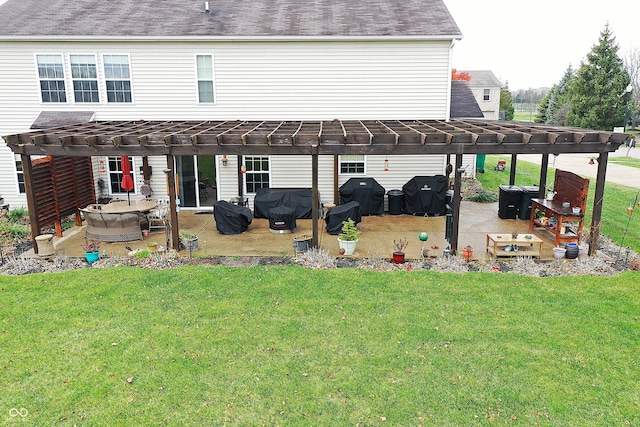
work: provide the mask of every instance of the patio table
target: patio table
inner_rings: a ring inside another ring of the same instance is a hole
[[[102,211],[108,213],[120,213],[139,212],[143,213],[148,212],[157,207],[157,203],[149,200],[133,200],[129,203],[128,201],[119,201],[100,206]]]

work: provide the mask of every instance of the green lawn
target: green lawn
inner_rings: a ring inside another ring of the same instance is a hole
[[[639,168],[640,168],[640,159],[631,157],[609,157],[608,161],[615,164],[632,167]]]
[[[639,190],[612,183],[606,183],[602,214],[601,233],[610,238],[616,243],[631,247],[636,252],[640,252],[640,210],[634,202]],[[509,172],[511,164],[510,156],[491,156],[485,157],[485,174],[477,174],[477,178],[482,184],[484,189],[498,193],[499,186],[509,184]],[[515,185],[539,185],[540,166],[529,162],[518,160],[517,167]],[[593,177],[590,182],[585,223],[585,227],[590,227],[596,181]],[[500,159],[505,159],[507,163],[507,171],[495,171],[494,167]],[[547,181],[552,187],[556,169],[550,167],[547,176]],[[631,218],[627,211],[628,206],[636,206]]]
[[[196,425],[217,426],[341,426],[494,425],[589,426],[640,425],[640,297],[636,289],[640,274],[630,271],[615,277],[538,278],[495,273],[441,274],[428,271],[382,273],[353,269],[307,270],[294,266],[258,268],[194,267],[155,271],[134,268],[88,269],[58,274],[0,277],[0,422],[5,425],[170,426]],[[25,417],[16,414],[23,407]]]

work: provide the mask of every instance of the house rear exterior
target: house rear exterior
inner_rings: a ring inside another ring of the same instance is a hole
[[[89,0],[40,2],[35,0],[0,0],[0,135],[26,132],[33,126],[53,126],[87,121],[214,120],[375,120],[412,119],[449,120],[451,102],[451,58],[453,41],[462,36],[442,0],[371,0],[358,2],[261,0],[249,2],[211,1],[208,14],[202,1],[183,0],[146,2],[119,0],[104,2]],[[216,199],[230,199],[242,194],[250,197],[260,187],[311,187],[311,159],[304,156],[260,156],[249,153],[245,156],[180,156],[176,160],[181,208],[210,207]],[[371,176],[387,189],[399,188],[414,175],[444,174],[446,164],[445,156],[320,156],[319,188],[321,201],[334,202],[337,187],[353,176]],[[2,141],[0,148],[0,193],[8,204],[26,206],[20,161]],[[125,195],[119,185],[122,178],[120,158],[93,156],[94,176],[104,197],[118,198]],[[166,157],[148,157],[152,198],[166,197]],[[135,188],[132,197],[143,198],[142,157],[132,157]]]

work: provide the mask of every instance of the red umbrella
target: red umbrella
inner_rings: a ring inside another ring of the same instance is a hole
[[[134,189],[134,182],[131,176],[131,168],[128,156],[121,156],[121,160],[123,177],[121,183],[121,188],[127,191],[128,199],[130,204],[129,192]]]

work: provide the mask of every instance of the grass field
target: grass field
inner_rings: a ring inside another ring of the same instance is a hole
[[[639,192],[635,189],[607,182],[605,186],[605,197],[603,201],[603,207],[601,225],[601,233],[612,239],[616,243],[631,247],[635,252],[640,252],[640,209],[634,202]],[[485,162],[485,174],[477,174],[477,178],[482,184],[484,189],[497,192],[498,186],[509,184],[509,178],[510,158],[502,156],[487,156]],[[539,185],[540,166],[524,161],[518,161],[515,185]],[[585,227],[590,227],[596,180],[591,178],[585,221]],[[495,171],[491,165],[496,165],[499,159],[507,159],[507,171]],[[553,183],[555,169],[550,167],[547,176],[547,182]],[[630,205],[635,207],[633,215],[629,216],[627,209]]]
[[[0,422],[4,425],[170,426],[197,425],[253,426],[258,425],[333,426],[484,425],[597,426],[640,425],[639,312],[638,273],[628,272],[616,277],[535,278],[506,274],[470,273],[462,275],[425,272],[382,273],[352,269],[306,270],[296,266],[242,268],[188,267],[158,272],[133,268],[89,269],[59,274],[0,277]]]

